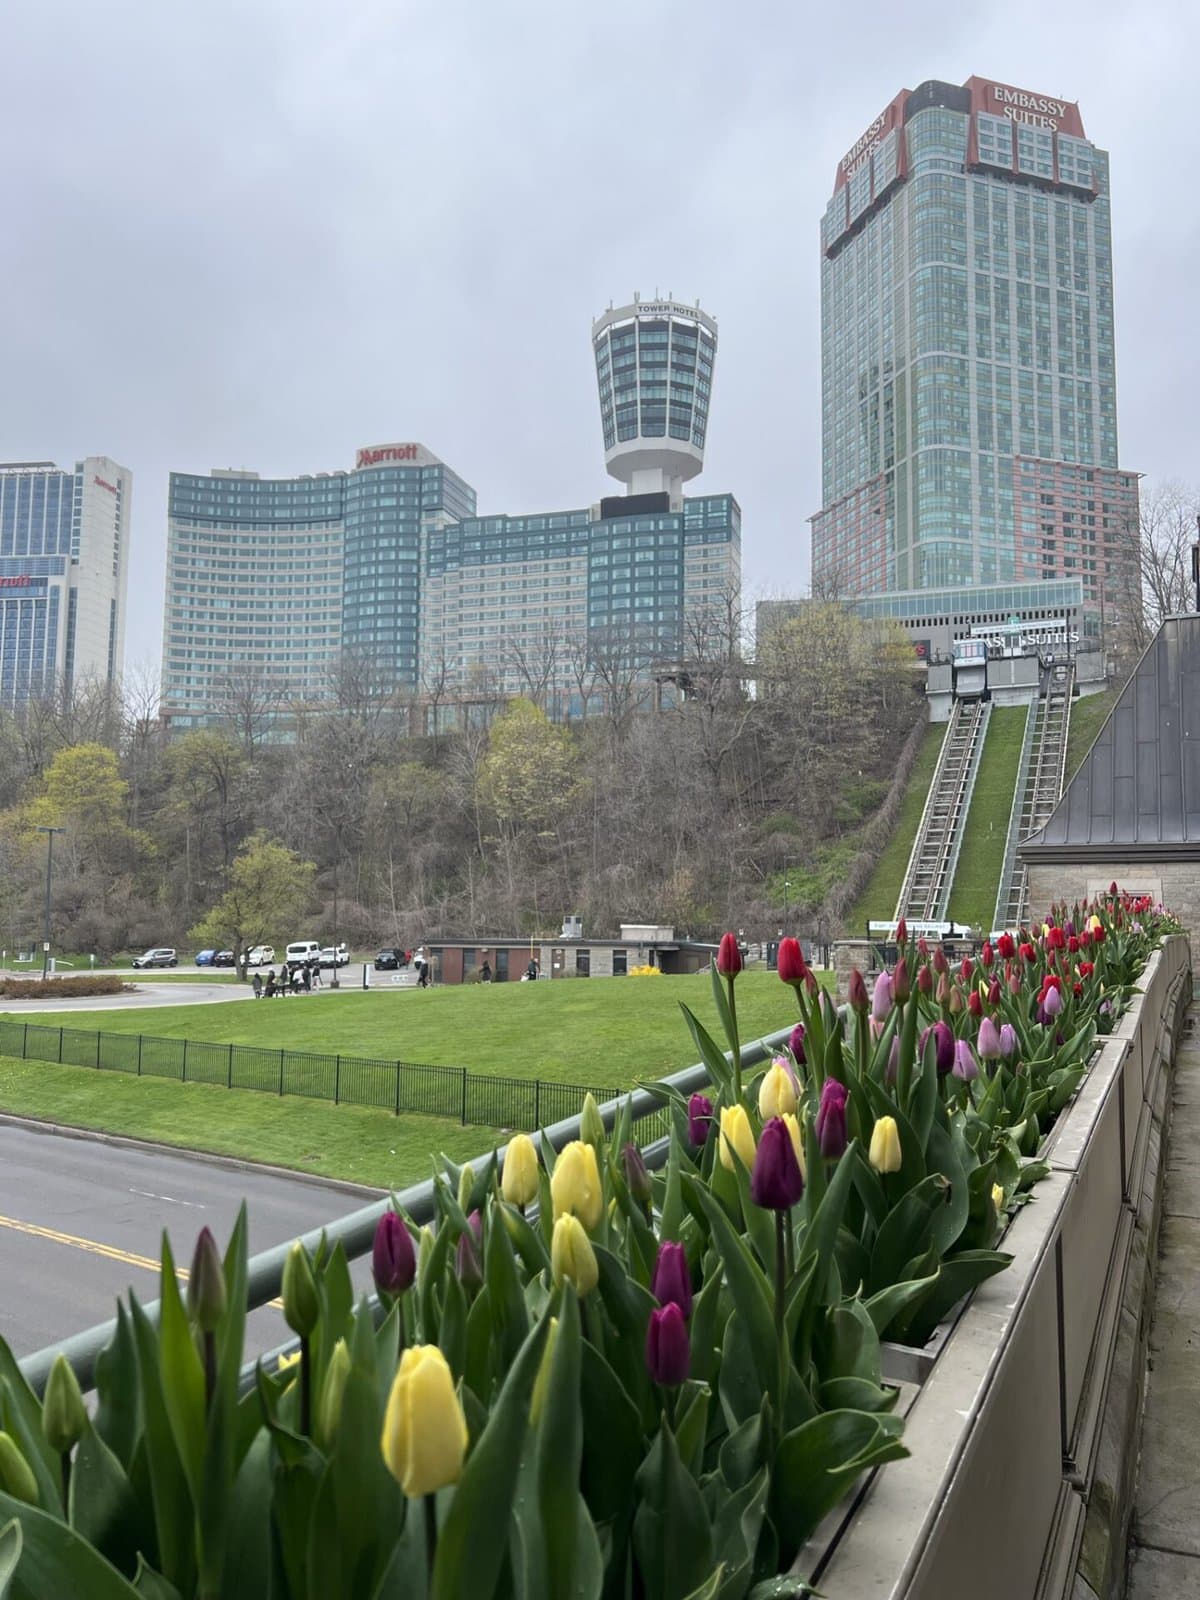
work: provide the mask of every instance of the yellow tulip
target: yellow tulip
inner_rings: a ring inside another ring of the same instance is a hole
[[[382,1453],[387,1467],[409,1498],[418,1498],[459,1481],[469,1439],[468,1428],[446,1358],[436,1346],[422,1345],[405,1349],[388,1398],[381,1440]]]
[[[551,1265],[555,1283],[560,1284],[565,1280],[570,1281],[581,1298],[585,1297],[598,1283],[598,1264],[588,1236],[578,1218],[569,1213],[558,1218],[554,1225],[551,1244]]]
[[[503,1198],[512,1205],[523,1206],[530,1204],[537,1198],[539,1187],[539,1165],[537,1153],[533,1142],[527,1134],[520,1133],[510,1140],[505,1156],[501,1184]]]
[[[1005,1204],[1005,1196],[1004,1189],[998,1184],[993,1184],[991,1192],[994,1206],[998,1215],[1003,1212]]]
[[[774,1117],[795,1113],[797,1105],[797,1094],[792,1078],[786,1067],[775,1060],[762,1079],[758,1099],[759,1111],[764,1123]]]
[[[748,1116],[741,1103],[728,1107],[723,1107],[720,1112],[720,1144],[719,1151],[721,1163],[729,1170],[735,1170],[735,1154],[748,1171],[753,1167],[756,1151],[756,1143]]]
[[[567,1214],[578,1217],[586,1229],[593,1230],[599,1225],[604,1209],[603,1195],[595,1148],[578,1140],[568,1144],[558,1156],[551,1179],[551,1193],[554,1221]]]
[[[797,1116],[791,1113],[783,1113],[783,1120],[788,1130],[802,1175],[807,1178],[802,1134]]]
[[[897,1123],[891,1115],[876,1119],[871,1139],[869,1151],[869,1163],[879,1173],[890,1173],[900,1171],[902,1164],[902,1155]]]
[[[281,1354],[277,1359],[277,1372],[282,1372],[298,1364],[301,1358],[301,1353],[298,1348],[294,1352]]]

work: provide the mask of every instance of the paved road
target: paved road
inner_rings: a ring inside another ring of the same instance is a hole
[[[112,1317],[117,1296],[132,1286],[144,1303],[156,1298],[161,1230],[167,1227],[178,1264],[188,1266],[199,1228],[208,1225],[223,1249],[243,1197],[249,1205],[249,1253],[263,1250],[366,1203],[343,1190],[262,1172],[244,1171],[167,1153],[140,1150],[0,1124],[0,1332],[19,1357]],[[247,1333],[248,1355],[273,1347],[288,1335],[280,1312],[266,1307],[251,1317]]]
[[[0,1012],[16,1014],[71,1010],[97,1010],[149,1008],[167,1005],[238,1002],[253,999],[249,987],[238,984],[223,976],[211,982],[172,982],[166,978],[138,983],[138,974],[125,969],[117,974],[134,986],[117,995],[80,997],[75,999],[0,999]],[[339,973],[341,992],[363,993],[363,966],[354,962]],[[410,986],[399,982],[396,974],[370,971],[367,978],[372,991],[400,992]],[[322,974],[321,994],[330,993],[330,972]]]

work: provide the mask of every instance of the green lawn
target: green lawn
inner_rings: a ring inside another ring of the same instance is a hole
[[[245,1158],[383,1188],[400,1187],[430,1175],[432,1152],[444,1152],[457,1161],[488,1150],[501,1137],[489,1130],[426,1116],[396,1116],[383,1112],[292,1097],[134,1077],[55,1064],[0,1058],[0,1105],[6,1111],[84,1128],[145,1138],[172,1145]]]
[[[990,930],[992,925],[1027,717],[1027,706],[992,708],[975,783],[950,898],[948,916],[955,922]]]
[[[568,980],[552,982],[454,986],[433,989],[330,992],[284,1000],[99,1011],[81,1009],[15,1017],[36,1024],[350,1054],[466,1067],[475,1072],[619,1088],[687,1066],[698,1057],[678,1004],[685,1000],[715,1035],[718,1027],[707,974],[687,977]],[[736,987],[743,1040],[790,1025],[797,1016],[793,997],[773,973],[759,969],[743,972]]]
[[[1069,728],[1066,767],[1066,780],[1070,779],[1078,768],[1103,724],[1119,699],[1120,689],[1114,688],[1073,701]]]
[[[926,731],[901,807],[895,830],[882,851],[866,887],[846,918],[847,931],[853,935],[861,933],[868,920],[886,920],[892,918],[944,737],[946,724],[930,724]]]

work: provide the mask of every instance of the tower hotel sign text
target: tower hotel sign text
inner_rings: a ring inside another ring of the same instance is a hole
[[[363,447],[357,450],[355,464],[356,469],[393,464],[412,464],[424,466],[437,463],[437,458],[421,445],[417,443],[396,443],[379,446]]]
[[[994,83],[990,88],[989,97],[992,111],[1013,121],[1057,131],[1068,109],[1065,103],[1044,97],[1030,94]]]

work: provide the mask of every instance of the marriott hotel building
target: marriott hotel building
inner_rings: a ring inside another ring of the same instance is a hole
[[[1086,607],[1118,593],[1138,516],[1137,475],[1120,467],[1118,454],[1108,156],[1087,138],[1078,104],[973,76],[960,86],[934,81],[898,93],[842,158],[821,227],[823,509],[812,520],[813,580],[859,596],[973,588],[984,611],[996,586],[1076,579]]]

